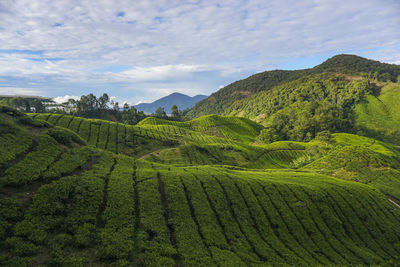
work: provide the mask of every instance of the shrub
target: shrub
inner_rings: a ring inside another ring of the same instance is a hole
[[[322,141],[328,142],[330,141],[332,137],[331,132],[326,130],[327,131],[322,131],[317,133],[315,139]]]
[[[49,130],[48,134],[52,137],[58,142],[65,145],[70,146],[74,142],[78,144],[84,145],[87,143],[81,137],[72,131],[68,129],[57,126]]]
[[[0,106],[0,113],[5,113],[14,117],[19,117],[24,115],[24,113],[8,106]]]
[[[19,131],[18,130],[17,126],[13,123],[7,120],[0,119],[0,133],[1,135],[10,134],[15,134]]]
[[[274,129],[270,128],[265,129],[261,130],[260,134],[257,138],[258,141],[268,144],[279,140],[279,137]]]
[[[93,242],[94,234],[96,228],[93,224],[89,223],[85,223],[77,229],[77,233],[74,235],[76,244],[77,244],[80,246],[86,246]]]
[[[51,125],[51,124],[43,120],[39,119],[33,119],[33,118],[26,115],[22,116],[21,115],[18,119],[18,121],[20,124],[27,125],[35,127],[50,127]]]
[[[23,256],[26,255],[30,255],[34,254],[38,251],[38,247],[33,244],[29,242],[27,242],[22,239],[18,237],[13,237],[6,239],[6,241],[5,241],[8,247],[13,249],[16,254],[19,255]]]

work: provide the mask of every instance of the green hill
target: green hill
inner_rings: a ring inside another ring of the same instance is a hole
[[[400,92],[396,81],[400,74],[400,65],[387,64],[351,55],[338,55],[311,69],[291,71],[269,71],[257,74],[243,80],[230,84],[199,103],[188,113],[187,118],[194,118],[211,113],[222,115],[231,115],[248,118],[258,122],[269,128],[269,132],[277,135],[278,140],[286,140],[307,141],[313,138],[321,131],[357,133],[370,136],[393,143],[399,143],[398,136],[398,109],[395,103],[400,97]]]
[[[246,119],[226,116],[208,116],[181,123],[150,118],[135,126],[55,114],[25,114],[3,107],[0,113],[0,265],[5,266],[216,266],[267,266],[368,265],[393,265],[400,260],[400,208],[393,203],[399,203],[397,170],[400,159],[400,152],[396,146],[369,138],[346,134],[334,134],[331,140],[304,142],[282,141],[269,144],[260,143],[257,137],[263,127]],[[378,174],[384,172],[391,173],[390,179]]]
[[[326,73],[340,74],[345,75],[349,78],[353,79],[359,77],[363,77],[383,81],[391,81],[395,82],[400,73],[400,66],[392,64],[381,63],[377,61],[367,59],[353,55],[338,55],[329,59],[316,67],[309,69],[289,71],[279,70],[267,71],[253,75],[245,79],[235,82],[224,87],[198,103],[190,111],[187,115],[188,118],[195,118],[204,115],[212,114],[225,115],[231,113],[230,106],[236,102],[249,97],[254,96],[258,93],[268,91],[277,86],[311,75]]]
[[[233,140],[245,142],[253,142],[258,135],[263,127],[260,125],[248,119],[229,116],[224,116],[208,115],[186,122],[180,122],[168,121],[151,117],[146,118],[138,124],[139,126],[162,125],[170,125],[203,133],[208,135],[212,135]]]
[[[376,96],[372,95],[368,95],[365,100],[355,106],[356,122],[358,128],[366,135],[381,139],[393,143],[400,144],[400,84],[389,83],[381,88],[380,94]]]

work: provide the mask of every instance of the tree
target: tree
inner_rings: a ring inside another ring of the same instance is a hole
[[[128,111],[129,109],[129,104],[125,102],[123,106],[123,111]]]
[[[121,120],[123,123],[133,125],[137,124],[140,120],[139,114],[134,106],[128,107],[128,109],[125,109],[125,105],[127,105],[125,102],[124,107],[124,109],[122,113]]]
[[[42,102],[42,101],[38,99],[34,99],[32,102],[32,104],[34,108],[36,113],[41,113],[45,112],[45,107]]]
[[[267,128],[262,130],[261,131],[258,137],[257,138],[258,141],[268,144],[279,140],[279,137],[275,130],[276,129],[271,128]]]
[[[163,108],[159,106],[155,112],[155,117],[161,118],[165,118],[166,116],[166,112],[165,114],[164,108]]]
[[[171,108],[171,113],[173,118],[179,120],[181,119],[181,114],[177,106],[175,105],[174,104]]]
[[[391,76],[390,73],[385,72],[385,73],[380,74],[379,76],[379,80],[382,81],[386,82],[391,80]]]
[[[104,92],[102,96],[98,98],[98,105],[100,109],[107,109],[107,105],[109,101],[109,96],[105,93]]]
[[[25,112],[29,113],[31,112],[31,108],[30,101],[28,99],[24,99],[23,103],[24,101],[25,111]]]
[[[78,113],[81,112],[85,112],[89,110],[88,101],[88,97],[84,95],[83,94],[78,102],[77,100],[77,109]]]
[[[113,105],[113,110],[115,111],[119,111],[120,110],[119,105],[119,103],[118,102],[114,102]]]
[[[89,110],[93,110],[97,108],[98,108],[98,101],[96,97],[96,96],[91,93],[89,95],[88,94],[86,99],[87,101],[87,105],[89,109]]]
[[[68,100],[65,104],[65,105],[67,109],[69,113],[70,111],[70,113],[77,108],[77,102],[76,100],[71,98],[72,99],[68,99]]]

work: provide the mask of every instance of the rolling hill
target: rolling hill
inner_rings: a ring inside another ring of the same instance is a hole
[[[204,95],[197,95],[192,97],[179,93],[173,93],[169,95],[161,98],[151,103],[141,103],[135,106],[138,111],[143,111],[148,114],[154,114],[158,107],[163,107],[166,113],[170,113],[172,105],[175,105],[181,110],[187,109],[192,107],[198,102],[208,97]]]
[[[263,126],[245,118],[211,115],[184,122],[175,122],[149,118],[134,126],[99,120],[54,114],[25,114],[3,106],[0,110],[0,265],[5,266],[34,266],[38,265],[73,266],[244,266],[390,265],[399,264],[400,244],[399,172],[400,154],[398,147],[384,142],[351,134],[336,133],[328,140],[313,140],[309,142],[281,141],[267,144],[257,141]]]

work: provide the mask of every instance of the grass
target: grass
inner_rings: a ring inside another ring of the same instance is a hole
[[[365,101],[359,104],[355,107],[356,119],[356,124],[361,130],[361,131],[370,136],[379,138],[391,143],[398,144],[400,143],[399,135],[400,131],[400,109],[398,104],[400,100],[400,84],[389,83],[382,88],[379,96],[368,95]]]

